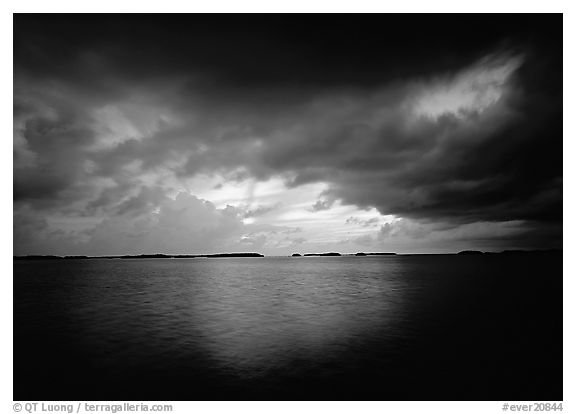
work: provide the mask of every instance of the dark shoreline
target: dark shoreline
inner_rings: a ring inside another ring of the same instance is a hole
[[[180,255],[152,254],[113,256],[66,256],[44,255],[13,256],[13,260],[76,260],[99,259],[168,259],[191,258],[232,258],[247,257],[251,258],[256,257],[264,257],[264,255],[257,253],[218,253],[220,254]]]
[[[99,259],[170,259],[193,258],[254,258],[267,257],[259,253],[219,253],[217,254],[202,254],[180,255],[156,254],[126,255],[90,256],[73,256],[39,255],[13,256],[13,260],[76,260]],[[321,253],[293,254],[292,257],[348,257],[353,256],[357,257],[380,256],[445,256],[449,255],[456,256],[463,256],[476,255],[474,256],[533,254],[562,254],[563,250],[557,249],[548,249],[546,250],[504,250],[499,252],[463,251],[456,253],[354,253],[347,254],[337,253]],[[289,256],[270,256],[273,257],[291,257]]]

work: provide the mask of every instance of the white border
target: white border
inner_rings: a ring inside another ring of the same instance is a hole
[[[400,1],[364,0],[219,0],[206,1],[166,0],[160,1],[114,0],[106,0],[90,2],[83,2],[72,0],[54,0],[50,1],[34,0],[12,0],[8,11],[16,13],[178,13],[415,13],[522,13],[558,13],[567,12],[569,0],[526,0],[522,1],[504,0],[484,0],[480,2],[469,2],[453,0],[422,0]]]
[[[564,286],[564,412],[574,412],[574,358],[572,350],[576,349],[574,338],[574,281],[576,270],[571,255],[573,250],[576,225],[576,218],[570,213],[576,211],[575,197],[573,184],[576,177],[576,164],[573,159],[576,154],[576,133],[573,122],[575,110],[573,99],[576,93],[573,76],[576,72],[574,57],[576,38],[574,28],[576,24],[569,1],[526,1],[520,2],[496,0],[483,1],[472,5],[454,1],[430,1],[392,2],[356,0],[352,1],[322,1],[298,0],[277,2],[260,0],[225,0],[196,2],[164,0],[160,2],[152,2],[108,0],[88,3],[70,0],[64,1],[13,1],[8,5],[3,5],[0,23],[2,55],[2,123],[3,133],[0,163],[3,193],[1,207],[3,213],[1,247],[4,254],[1,259],[3,273],[0,277],[2,294],[0,311],[3,331],[7,333],[1,340],[1,366],[0,389],[2,412],[12,412],[12,244],[12,146],[11,142],[13,69],[12,54],[13,33],[12,28],[12,12],[20,12],[210,12],[398,12],[564,12],[564,183]],[[447,413],[501,413],[502,402],[445,402],[173,402],[176,413],[197,412],[271,413],[316,412],[349,413],[353,410],[359,410],[363,413],[408,412]],[[544,282],[547,275],[542,275]]]

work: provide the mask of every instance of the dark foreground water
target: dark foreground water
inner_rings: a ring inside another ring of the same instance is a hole
[[[562,266],[560,254],[524,254],[518,255],[195,259],[14,261],[14,400],[235,400],[562,400]]]

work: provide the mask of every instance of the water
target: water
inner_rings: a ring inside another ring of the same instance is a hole
[[[526,255],[339,257],[282,258],[14,261],[14,398],[18,400],[100,400],[104,399],[147,400],[299,399],[312,400],[562,400],[562,291],[561,256],[552,254]]]

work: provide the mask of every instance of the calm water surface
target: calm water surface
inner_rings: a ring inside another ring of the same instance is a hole
[[[123,399],[128,400],[299,399],[440,400],[562,400],[562,302],[561,255],[347,257],[279,258],[14,261],[14,296],[15,400]]]

